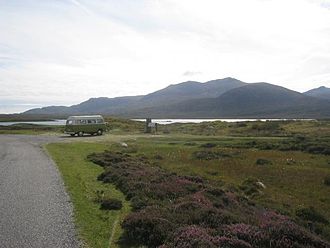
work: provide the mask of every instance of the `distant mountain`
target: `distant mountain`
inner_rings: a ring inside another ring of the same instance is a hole
[[[134,96],[110,98],[103,97],[97,98],[92,98],[79,104],[68,107],[59,106],[59,107],[54,106],[41,108],[31,109],[23,113],[25,114],[48,114],[52,115],[75,114],[90,114],[97,113],[117,115],[121,114],[125,112],[132,111],[148,107],[160,106],[160,105],[177,103],[186,100],[217,97],[229,90],[245,85],[246,83],[233,78],[225,78],[210,81],[203,83],[192,81],[171,85],[163,89],[144,96]]]
[[[168,118],[180,118],[184,117],[189,118],[237,118],[241,117],[248,118],[311,118],[330,117],[330,101],[323,100],[312,97],[275,85],[264,83],[254,83],[230,90],[216,98],[209,98],[190,100],[175,104],[158,107],[146,108],[134,113],[126,113],[127,116],[133,115],[140,117],[150,116],[156,118],[161,118],[166,116]]]
[[[140,102],[143,106],[152,106],[173,103],[181,102],[186,100],[208,98],[212,98],[217,97],[229,90],[240,87],[247,84],[243,82],[233,78],[228,77],[228,78],[214,80],[203,83],[198,82],[194,81],[189,81],[178,84],[171,85],[161,90],[154,92],[143,97]]]
[[[68,107],[60,106],[54,106],[39,108],[32,109],[25,112],[22,114],[45,115],[62,115],[85,114],[93,114],[97,113],[108,114],[113,114],[118,113],[122,111],[126,111],[130,107],[134,106],[136,102],[140,100],[143,96],[129,96],[125,97],[108,98],[106,97],[92,98],[79,104]]]
[[[113,115],[134,118],[144,118],[148,117],[157,118],[330,118],[330,100],[320,98],[297,92],[278,86],[266,83],[254,83],[248,84],[233,78],[224,78],[203,83],[192,81],[184,82],[179,84],[171,85],[163,89],[144,96],[134,96],[111,98],[102,97],[98,98],[92,98],[79,104],[68,107],[62,106],[53,106],[30,110],[23,113],[33,115],[62,115],[95,114]]]
[[[321,86],[321,87],[310,90],[304,93],[306,95],[312,96],[314,97],[326,99],[330,100],[330,88],[324,87],[326,86]]]

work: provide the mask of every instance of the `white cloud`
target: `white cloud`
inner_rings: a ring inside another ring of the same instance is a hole
[[[103,1],[99,0],[89,1],[76,0],[38,1],[34,0],[18,1],[0,1],[0,98],[0,102],[17,100],[29,103],[44,105],[51,103],[58,104],[72,104],[85,100],[90,97],[144,94],[161,88],[173,83],[189,80],[205,81],[230,76],[249,82],[265,81],[301,91],[321,85],[330,86],[330,1],[312,0],[179,0]]]

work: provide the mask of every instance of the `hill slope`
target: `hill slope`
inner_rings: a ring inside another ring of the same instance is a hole
[[[229,90],[240,87],[247,84],[234,78],[223,78],[225,79],[220,79],[209,81],[205,83],[202,83],[194,81],[189,81],[178,84],[172,85],[160,90],[147,95],[142,98],[139,104],[145,106],[152,106],[173,103],[181,102],[186,100],[208,98],[212,98],[217,97]]]
[[[48,114],[52,115],[79,114],[90,114],[97,113],[115,115],[148,107],[152,107],[176,103],[186,100],[216,97],[229,90],[245,85],[246,83],[233,78],[224,78],[203,83],[192,81],[185,82],[169,86],[163,89],[144,96],[133,96],[110,98],[105,97],[93,98],[79,104],[68,107],[59,106],[59,107],[54,106],[34,109],[24,112],[24,114]]]
[[[126,113],[127,116],[141,117],[149,116],[159,118],[165,117],[170,118],[221,118],[235,118],[239,117],[250,118],[311,118],[330,117],[330,101],[323,100],[308,96],[282,87],[264,83],[255,83],[230,90],[216,98],[210,98],[190,100],[175,104],[158,107],[148,108],[135,113]]]
[[[127,110],[130,106],[134,106],[137,101],[141,99],[141,96],[129,96],[125,97],[109,98],[105,97],[93,98],[79,104],[68,107],[58,106],[54,106],[32,109],[27,111],[22,114],[45,115],[62,115],[85,114],[92,114],[96,113],[109,114],[114,114],[121,111]]]
[[[309,96],[316,90],[303,94],[278,86],[266,83],[261,83],[247,84],[234,78],[224,78],[203,83],[191,81],[169,86],[163,89],[144,96],[134,96],[111,98],[102,97],[98,98],[92,98],[79,104],[70,107],[60,106],[58,107],[54,106],[30,110],[24,113],[25,115],[32,114],[54,115],[93,114],[97,113],[107,115],[114,115],[135,118],[143,118],[147,117],[158,118],[266,118],[330,118],[330,100]],[[326,92],[323,87],[317,91]]]
[[[321,86],[321,87],[310,90],[304,93],[306,95],[314,97],[326,99],[330,100],[330,88],[324,87],[326,86]]]

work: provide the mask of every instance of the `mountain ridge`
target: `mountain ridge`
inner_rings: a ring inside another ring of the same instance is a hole
[[[181,83],[167,86],[167,87],[146,95],[109,98],[105,97],[95,98],[91,98],[79,104],[73,105],[69,107],[61,106],[57,107],[53,106],[29,110],[22,114],[51,114],[55,115],[90,114],[96,114],[113,115],[132,118],[143,118],[147,117],[158,118],[240,118],[238,117],[251,118],[330,118],[330,98],[328,99],[312,96],[306,93],[301,93],[279,86],[263,82],[257,83],[246,83],[234,78],[226,78],[213,80],[203,83],[195,81],[188,81]]]
[[[326,99],[330,100],[330,88],[328,88],[324,86],[319,86],[321,87],[315,88],[305,92],[304,94],[307,95],[319,98]]]

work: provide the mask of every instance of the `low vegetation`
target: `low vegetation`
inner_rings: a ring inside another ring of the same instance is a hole
[[[120,191],[116,190],[114,186],[109,184],[103,184],[95,179],[104,170],[94,165],[86,159],[86,155],[96,151],[102,152],[105,148],[105,145],[92,143],[73,143],[71,144],[48,144],[46,149],[50,152],[60,171],[64,180],[66,188],[74,205],[74,211],[75,223],[78,229],[81,238],[87,247],[117,247],[116,243],[121,235],[122,232],[120,224],[123,219],[129,211],[130,207],[124,196]]]
[[[217,247],[276,247],[280,248],[291,247],[326,247],[330,245],[305,229],[301,227],[288,217],[255,205],[242,195],[237,190],[221,188],[199,177],[181,176],[153,165],[144,157],[134,156],[125,153],[106,151],[105,152],[88,156],[91,161],[102,166],[106,170],[97,178],[105,183],[111,183],[121,190],[132,203],[133,212],[126,217],[122,225],[124,231],[122,242],[137,245],[145,245],[149,247],[194,247],[198,246]],[[243,183],[248,194],[257,193],[258,183],[250,180]],[[326,221],[314,211],[300,212],[296,215],[309,217],[321,222]]]
[[[273,163],[271,161],[263,158],[259,158],[258,160],[257,158],[256,164],[259,165],[270,165]]]
[[[325,240],[330,241],[330,191],[328,175],[330,175],[330,158],[327,152],[330,144],[330,126],[328,121],[291,121],[274,124],[261,122],[181,124],[159,126],[158,135],[143,135],[144,124],[127,120],[107,119],[112,128],[100,143],[85,143],[49,145],[48,149],[55,158],[74,202],[76,223],[84,240],[92,247],[108,247],[112,231],[115,229],[115,238],[111,239],[112,246],[127,247],[145,246],[178,247],[269,247],[269,241],[274,240],[271,247],[329,247]],[[109,200],[122,202],[122,208],[118,210],[106,210],[101,204]],[[101,166],[96,166],[92,161]]]
[[[320,223],[329,224],[329,221],[313,207],[312,206],[307,208],[306,207],[300,208],[296,210],[296,215],[303,220],[307,221],[316,222]]]
[[[213,160],[227,158],[231,157],[231,154],[221,151],[212,151],[206,150],[208,151],[203,150],[201,151],[196,151],[193,153],[193,157],[200,160]]]
[[[324,184],[328,186],[330,186],[330,175],[327,175],[324,179]]]
[[[101,202],[101,206],[99,207],[103,210],[120,210],[123,206],[122,201],[117,199],[111,198],[109,199],[103,199]]]
[[[24,121],[50,121],[56,119],[62,119],[65,117],[63,116],[59,116],[41,115],[31,115],[13,114],[0,114],[0,125],[2,121],[3,122],[7,122]]]
[[[33,135],[51,133],[63,133],[65,127],[61,126],[48,126],[44,125],[28,124],[18,124],[7,126],[1,126],[1,121],[0,123],[0,134],[29,134]]]

